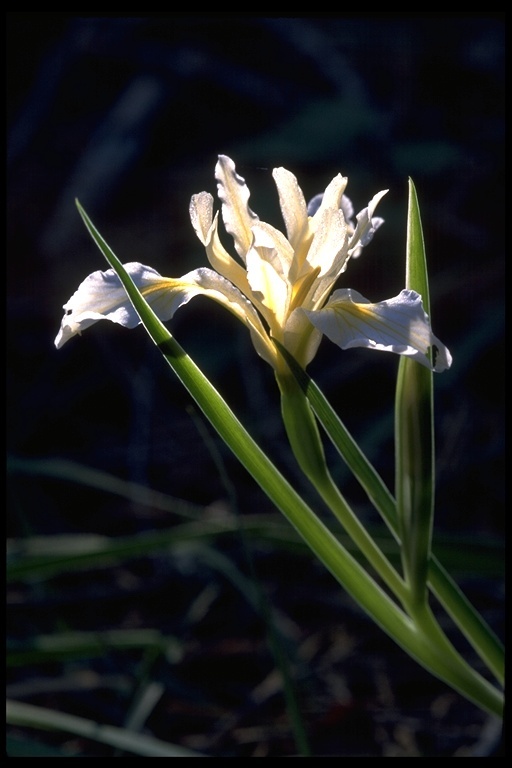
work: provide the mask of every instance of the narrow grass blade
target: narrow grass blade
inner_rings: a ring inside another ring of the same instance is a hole
[[[6,708],[6,719],[8,724],[40,729],[62,731],[74,734],[131,753],[136,756],[193,757],[205,757],[205,755],[160,740],[137,732],[109,725],[104,725],[84,718],[53,710],[17,701],[8,700]]]

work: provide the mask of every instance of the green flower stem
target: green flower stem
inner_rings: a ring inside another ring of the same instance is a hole
[[[308,400],[295,377],[288,371],[275,373],[281,394],[281,409],[283,420],[292,449],[299,465],[319,494],[341,524],[348,535],[360,550],[374,570],[403,605],[409,600],[408,591],[403,580],[358,519],[333,481],[327,466],[316,420]]]
[[[340,455],[367,494],[395,539],[400,545],[399,527],[395,499],[374,467],[364,454],[323,393],[318,386],[283,347],[279,346],[281,352],[308,399],[317,418]],[[433,553],[428,564],[428,583],[433,593],[469,643],[495,676],[500,685],[504,686],[504,649],[500,640],[469,601]]]

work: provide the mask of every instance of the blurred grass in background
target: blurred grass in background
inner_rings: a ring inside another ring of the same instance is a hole
[[[271,169],[280,164],[294,172],[310,198],[339,172],[349,177],[348,194],[359,211],[380,188],[390,190],[378,211],[387,221],[361,259],[350,264],[345,283],[375,301],[397,293],[403,285],[408,175],[414,179],[420,202],[429,264],[434,331],[453,352],[453,368],[435,379],[438,473],[435,550],[500,635],[503,628],[504,445],[504,22],[501,16],[465,14],[275,17],[176,14],[126,17],[9,13],[7,17],[7,191],[8,695],[17,702],[53,711],[55,732],[26,727],[35,713],[10,711],[10,755],[69,755],[170,754],[171,744],[213,756],[282,756],[300,752],[300,726],[288,717],[279,648],[288,659],[307,739],[315,754],[405,756],[476,754],[486,734],[483,716],[417,668],[376,631],[311,559],[248,476],[215,440],[141,329],[130,332],[104,322],[56,353],[53,344],[64,303],[89,271],[106,268],[73,207],[77,196],[120,258],[145,262],[173,277],[206,262],[188,219],[189,196],[204,189],[216,194],[213,169],[218,152],[232,156],[252,191],[251,206],[265,220],[282,227]],[[256,357],[243,328],[219,308],[199,298],[180,311],[171,325],[178,340],[205,371],[279,467],[302,487],[282,431],[272,370]],[[392,412],[397,359],[360,350],[341,352],[325,340],[310,371],[389,484],[393,482]],[[341,466],[332,471],[370,524],[372,512]],[[82,724],[59,721],[59,712],[119,729],[94,735]]]

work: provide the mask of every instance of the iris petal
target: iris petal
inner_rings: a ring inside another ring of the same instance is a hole
[[[278,192],[281,210],[286,229],[288,241],[294,250],[298,248],[308,228],[308,213],[304,196],[295,176],[284,168],[276,168],[273,172],[273,177],[275,181]]]
[[[219,155],[215,171],[215,177],[217,181],[218,195],[222,203],[222,216],[226,230],[233,237],[235,249],[244,262],[252,240],[251,226],[260,218],[250,209],[248,203],[250,192],[243,178],[237,174],[234,162],[228,157],[224,155]]]
[[[99,320],[106,319],[129,328],[135,327],[140,321],[138,315],[128,299],[126,292],[114,270],[110,269],[106,271],[97,271],[89,275],[79,286],[77,290],[64,306],[65,312],[58,335],[55,340],[55,346],[59,348],[74,335],[78,334]],[[146,286],[153,288],[152,296],[153,300],[158,297],[157,288],[167,287],[167,279],[162,277],[156,270],[138,263],[127,263],[125,268],[139,288]],[[148,301],[152,301],[148,295]]]
[[[332,341],[343,349],[363,347],[410,356],[423,365],[439,372],[449,368],[452,361],[449,351],[431,331],[428,317],[423,308],[420,294],[410,290],[403,290],[397,297],[378,303],[371,303],[360,294],[350,288],[335,291],[323,309],[316,311],[304,310],[311,323]],[[428,357],[429,350],[432,352],[433,366]]]

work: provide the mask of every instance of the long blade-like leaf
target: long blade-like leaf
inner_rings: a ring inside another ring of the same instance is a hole
[[[413,604],[423,605],[427,598],[428,565],[430,557],[434,507],[434,444],[433,421],[433,374],[428,368],[403,355],[400,360],[397,381],[395,409],[396,496],[405,577],[409,584]],[[421,220],[418,202],[413,182],[409,179],[409,193],[406,264],[406,288],[414,290],[422,296],[424,308],[428,315],[430,306],[427,268]]]

